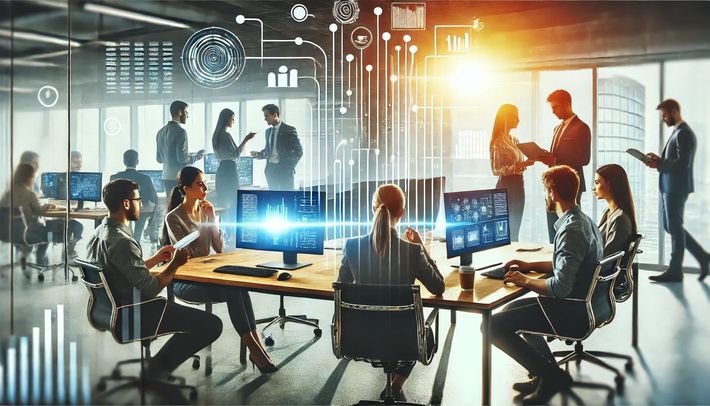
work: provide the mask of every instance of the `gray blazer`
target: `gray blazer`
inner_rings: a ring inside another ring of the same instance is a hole
[[[659,172],[659,188],[662,193],[671,194],[686,195],[694,192],[693,166],[697,142],[696,137],[693,131],[687,123],[683,122],[676,129],[667,142],[661,154],[662,159],[659,163],[657,169]]]
[[[599,229],[604,242],[603,254],[604,258],[618,251],[626,252],[629,248],[631,238],[634,234],[632,230],[632,225],[630,217],[620,209],[610,212],[608,208],[603,214],[599,225]]]
[[[441,296],[445,289],[444,280],[434,263],[428,261],[421,246],[403,240],[398,237],[397,232],[393,228],[390,252],[381,258],[376,253],[372,244],[372,234],[349,239],[344,246],[343,257],[337,281],[347,283],[378,284],[413,284],[415,280],[420,280],[430,293]]]
[[[184,167],[194,163],[196,156],[188,153],[187,131],[174,121],[170,121],[162,128],[158,132],[156,136],[157,151],[156,158],[158,162],[163,164],[163,169],[162,178],[168,180],[176,180],[178,172]]]

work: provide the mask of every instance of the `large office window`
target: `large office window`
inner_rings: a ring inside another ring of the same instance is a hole
[[[295,180],[298,185],[306,185],[306,182],[310,183],[311,175],[306,173],[306,169],[311,170],[312,166],[305,164],[310,160],[321,159],[321,154],[318,153],[317,146],[312,144],[313,139],[310,135],[314,125],[313,120],[318,119],[313,117],[313,112],[308,99],[285,99],[283,105],[283,115],[282,119],[290,125],[296,128],[300,140],[304,151],[304,157],[299,163],[296,168]]]
[[[201,149],[206,149],[205,140],[205,134],[206,130],[205,125],[205,103],[190,103],[188,107],[188,117],[184,126],[187,132],[188,140],[189,152],[194,153]]]
[[[598,69],[598,90],[597,167],[612,163],[619,164],[626,170],[634,198],[638,231],[646,236],[643,242],[643,253],[639,257],[640,261],[646,263],[657,263],[659,245],[658,172],[648,168],[625,152],[629,148],[634,148],[644,152],[659,151],[659,117],[656,110],[659,94],[660,64],[647,64],[642,65],[602,68]],[[597,220],[607,205],[604,201],[599,201],[597,214]]]
[[[77,122],[72,124],[72,128],[76,135],[75,144],[70,147],[82,152],[82,171],[100,171],[99,153],[100,149],[99,138],[100,131],[103,131],[99,123],[99,108],[83,108],[76,111]]]
[[[156,157],[156,133],[168,122],[164,116],[164,105],[145,105],[137,107],[137,118],[138,144],[134,147],[139,153],[139,165],[140,169],[161,169],[162,165],[157,162]]]
[[[264,116],[262,111],[262,107],[267,104],[279,104],[278,100],[270,99],[263,99],[259,100],[252,100],[246,101],[245,114],[246,132],[257,132],[256,137],[250,142],[248,150],[262,150],[265,146],[265,132],[268,126],[264,120]],[[263,173],[266,163],[262,160],[254,160],[254,166],[253,179],[255,185],[266,185],[266,179]]]
[[[710,203],[710,144],[709,140],[710,132],[710,79],[707,74],[710,70],[710,59],[667,62],[665,66],[664,89],[664,97],[676,99],[680,103],[682,116],[695,133],[697,137],[697,148],[694,163],[694,172],[695,192],[689,196],[685,209],[685,221],[684,226],[705,249],[710,249],[710,218],[705,214]],[[666,234],[664,251],[665,255],[664,263],[668,264],[670,252],[670,237]],[[698,266],[697,262],[690,253],[686,252],[684,266]],[[664,127],[663,146],[672,133],[672,128]]]
[[[105,159],[103,171],[105,184],[111,175],[125,168],[122,157],[124,151],[130,148],[130,132],[131,128],[130,115],[130,107],[126,106],[110,107],[105,109],[105,116],[100,135],[105,141]]]

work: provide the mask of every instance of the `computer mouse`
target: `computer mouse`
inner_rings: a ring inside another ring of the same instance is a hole
[[[292,276],[290,273],[286,272],[282,272],[278,275],[277,280],[281,281],[285,281],[291,278]]]

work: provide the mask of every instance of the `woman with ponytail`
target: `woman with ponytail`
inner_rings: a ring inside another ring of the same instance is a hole
[[[219,254],[223,249],[223,234],[218,225],[213,206],[209,201],[205,200],[207,189],[203,172],[195,167],[188,166],[179,171],[177,185],[172,191],[163,231],[163,242],[173,244],[194,231],[199,231],[199,237],[187,247],[190,257],[209,256],[212,249]],[[203,284],[184,281],[174,281],[174,292],[179,299],[195,303],[207,303],[226,302],[232,323],[250,352],[249,357],[262,373],[275,372],[277,368],[265,350],[256,331],[256,324],[251,301],[247,290],[236,287]]]
[[[235,122],[235,113],[231,110],[225,108],[220,112],[212,138],[212,142],[213,150],[217,159],[219,159],[219,165],[216,175],[216,181],[215,185],[219,204],[223,207],[232,207],[236,199],[236,191],[238,188],[238,174],[235,160],[240,156],[243,149],[248,141],[254,138],[255,132],[247,133],[241,143],[237,146],[232,136],[227,130],[233,126]]]
[[[373,195],[372,206],[374,220],[371,232],[367,235],[350,239],[345,244],[338,282],[370,284],[412,284],[417,280],[421,281],[429,292],[440,296],[445,290],[444,280],[435,263],[422,243],[421,237],[416,230],[408,227],[405,233],[406,241],[399,238],[396,227],[404,214],[405,199],[404,192],[395,184],[386,184],[380,186]],[[392,376],[392,389],[396,400],[406,401],[402,388],[415,363],[397,369]]]

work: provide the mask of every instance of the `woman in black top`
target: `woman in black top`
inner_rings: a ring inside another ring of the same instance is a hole
[[[225,207],[233,207],[236,197],[236,191],[238,188],[238,174],[235,159],[239,157],[246,143],[256,136],[254,132],[248,133],[238,147],[233,138],[227,129],[232,127],[235,122],[235,115],[233,111],[229,109],[223,109],[220,113],[217,124],[212,137],[212,144],[215,155],[220,161],[216,176],[216,190],[220,206]]]

